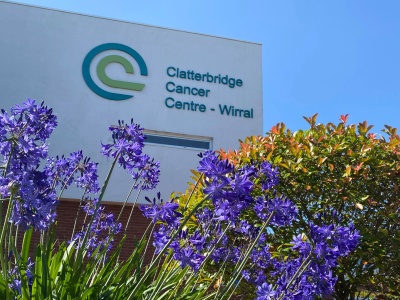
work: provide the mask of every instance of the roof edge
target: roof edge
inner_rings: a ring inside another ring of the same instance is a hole
[[[245,43],[257,45],[262,46],[262,43],[247,41],[238,39],[230,38],[214,35],[195,32],[184,30],[165,27],[162,26],[152,25],[124,20],[112,18],[93,15],[82,13],[58,9],[46,7],[29,4],[11,1],[4,0],[0,0],[0,3],[5,3],[24,6],[41,9],[71,14],[88,17],[106,20],[117,22],[132,24],[149,27],[186,33],[193,34],[210,37],[228,40],[232,41]]]

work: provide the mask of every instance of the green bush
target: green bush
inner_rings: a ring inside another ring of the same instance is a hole
[[[279,167],[281,178],[280,184],[275,188],[296,203],[299,208],[299,218],[295,220],[291,229],[281,233],[283,238],[307,231],[309,221],[319,222],[313,217],[316,213],[336,210],[345,225],[352,221],[362,237],[360,245],[355,252],[339,261],[340,267],[335,271],[338,278],[334,295],[334,299],[354,299],[358,296],[367,298],[369,292],[377,292],[389,295],[399,295],[398,290],[400,283],[400,222],[399,218],[400,196],[400,139],[395,128],[385,125],[383,137],[369,132],[372,127],[363,122],[356,125],[347,124],[347,116],[342,115],[338,124],[317,124],[317,114],[306,119],[311,128],[307,130],[290,131],[280,122],[262,137],[249,137],[242,141],[239,151],[221,151],[220,156],[238,166],[253,161],[268,161]]]

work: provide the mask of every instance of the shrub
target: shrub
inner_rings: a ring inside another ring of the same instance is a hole
[[[365,122],[354,125],[347,124],[347,116],[342,115],[338,124],[316,124],[317,114],[305,120],[311,125],[308,130],[291,131],[282,123],[277,124],[263,137],[249,137],[242,142],[239,151],[221,151],[221,157],[239,166],[252,162],[271,162],[280,167],[281,177],[280,184],[276,186],[277,194],[283,194],[292,199],[299,208],[299,216],[288,231],[282,232],[282,239],[309,230],[309,222],[317,222],[315,215],[321,212],[329,213],[334,209],[340,217],[343,224],[353,223],[362,236],[359,247],[351,255],[339,259],[339,268],[334,272],[338,279],[334,294],[334,299],[352,299],[369,295],[361,290],[385,293],[397,293],[400,282],[400,258],[398,250],[400,246],[399,215],[400,155],[400,139],[395,128],[386,125],[383,131],[387,136],[380,136],[369,132],[372,127]]]

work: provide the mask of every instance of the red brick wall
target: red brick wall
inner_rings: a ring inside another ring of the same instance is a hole
[[[56,237],[59,243],[70,240],[72,233],[77,212],[80,203],[76,200],[65,199],[60,201],[60,203],[57,209],[57,224]],[[134,240],[140,239],[145,231],[150,222],[150,220],[143,217],[143,216],[137,204],[133,211],[131,219],[126,233],[127,235],[120,257],[120,259],[124,260],[128,258],[134,249]],[[115,237],[114,249],[122,237],[132,206],[130,205],[126,205],[119,221],[122,225],[122,232]],[[103,203],[102,206],[104,206],[107,213],[112,212],[115,218],[117,218],[122,208],[122,204],[116,203]],[[39,241],[39,233],[35,232],[33,235],[31,245],[31,257],[34,253],[34,247]],[[76,231],[80,229],[83,223],[85,213],[82,209],[79,215],[77,227]],[[150,240],[150,242],[145,261],[150,262],[154,249]],[[21,246],[23,236],[23,232],[19,232],[18,237],[18,244]],[[3,205],[3,221],[6,209],[7,211],[7,205]]]
[[[57,236],[61,241],[70,240],[77,212],[79,206],[79,202],[75,200],[62,200],[57,210],[58,215],[57,220]],[[133,211],[131,219],[126,233],[127,237],[124,243],[120,258],[124,261],[131,254],[134,248],[134,241],[140,239],[145,231],[150,222],[142,214],[137,204]],[[122,223],[122,232],[117,235],[114,245],[114,248],[118,243],[123,235],[132,207],[131,205],[126,205],[123,211],[119,222]],[[118,203],[103,203],[102,206],[104,206],[107,213],[112,212],[116,220],[122,208],[122,204]],[[77,227],[80,228],[83,223],[85,213],[81,210],[79,217],[79,223]],[[150,242],[147,260],[150,259],[154,248]]]

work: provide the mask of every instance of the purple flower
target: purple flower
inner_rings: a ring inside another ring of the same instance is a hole
[[[199,163],[198,171],[203,172],[205,176],[217,181],[225,183],[229,182],[228,181],[227,174],[232,173],[233,167],[227,160],[223,161],[219,160],[216,156],[214,152],[210,151],[207,151],[201,155],[201,159]]]
[[[191,244],[195,247],[197,251],[201,251],[204,249],[205,243],[206,240],[204,236],[202,236],[200,232],[197,229],[188,239]]]
[[[241,248],[234,246],[231,249],[230,253],[229,251],[229,260],[234,264],[238,263],[242,256]]]
[[[195,271],[199,269],[205,257],[209,256],[211,268],[218,268],[224,263],[232,267],[242,260],[250,245],[255,245],[250,251],[249,260],[242,273],[243,278],[257,288],[257,299],[312,299],[316,296],[326,297],[332,293],[335,280],[332,270],[337,264],[337,259],[354,250],[358,242],[359,235],[352,225],[345,227],[332,224],[324,225],[310,224],[309,240],[305,235],[299,235],[293,238],[292,253],[284,258],[271,255],[270,247],[271,239],[281,230],[274,227],[288,226],[297,216],[297,208],[294,203],[283,196],[277,196],[273,189],[279,181],[278,169],[266,162],[259,164],[247,164],[240,168],[236,168],[227,161],[222,161],[210,150],[202,154],[198,169],[204,176],[204,193],[207,197],[202,208],[195,214],[196,228],[190,227],[176,234],[176,230],[180,221],[179,206],[172,202],[162,205],[154,199],[150,206],[141,206],[144,215],[160,223],[160,227],[154,234],[154,244],[158,254],[169,242],[175,259],[179,261],[182,268],[189,267]],[[265,282],[274,280],[274,286]],[[261,189],[256,186],[261,183]],[[264,224],[268,219],[270,224]],[[254,239],[259,236],[258,242]]]
[[[311,250],[311,245],[304,240],[302,234],[300,234],[293,238],[292,243],[295,245],[291,248],[294,250],[297,250],[301,256],[302,255],[304,257],[308,256],[312,249]],[[304,237],[305,238],[305,235]]]
[[[253,227],[247,220],[242,220],[241,219],[240,224],[239,232],[245,235],[250,235],[252,231]]]
[[[87,212],[88,215],[92,216],[93,221],[89,229],[88,225],[84,226],[83,230],[75,234],[72,241],[76,241],[76,247],[81,248],[83,247],[87,249],[89,258],[95,250],[109,252],[113,245],[114,237],[120,232],[122,228],[122,224],[115,222],[114,215],[111,213],[107,213],[104,211],[105,207],[99,206],[96,210],[97,199],[93,200],[89,200],[87,205],[83,206],[83,210]],[[87,229],[89,234],[85,244],[82,245],[85,234]]]
[[[260,173],[265,176],[262,176],[262,188],[265,192],[265,190],[269,190],[276,186],[279,182],[279,173],[278,169],[273,167],[270,163],[265,161],[261,163],[260,168]]]
[[[251,253],[251,255],[250,257],[254,264],[258,266],[258,267],[262,269],[266,269],[270,264],[271,255],[269,251],[269,247],[267,244],[266,246],[259,248],[261,249],[254,248]]]
[[[166,226],[162,225],[161,225],[158,230],[153,233],[153,245],[156,249],[156,254],[158,254],[165,246],[168,242],[169,242],[170,238],[169,236],[171,232],[170,231]],[[171,243],[171,249],[172,248],[179,249],[178,245],[180,244],[177,241],[173,246],[172,244],[175,242]]]
[[[201,226],[208,227],[208,225],[211,221],[212,222],[214,216],[213,213],[209,208],[205,207],[206,208],[201,209],[196,213],[196,217],[199,222]]]
[[[193,249],[189,247],[186,247],[181,249],[173,255],[174,259],[180,261],[180,264],[181,268],[185,268],[187,265],[195,271],[197,271],[199,268],[204,258],[204,256],[197,254]]]
[[[34,170],[29,172],[23,172],[23,174],[10,173],[9,176],[13,176],[16,180],[13,182],[17,187],[16,193],[14,198],[10,221],[15,225],[21,225],[22,229],[26,230],[30,227],[40,230],[46,230],[55,221],[56,215],[56,208],[59,202],[56,198],[55,193],[45,179],[46,178],[43,172]]]
[[[226,200],[219,202],[216,206],[215,215],[216,213],[216,220],[235,220],[238,216],[240,213],[240,211],[238,207],[235,203],[231,203],[230,201]]]
[[[227,248],[225,247],[218,247],[217,249],[216,247],[210,256],[210,258],[216,263],[217,263],[225,261],[229,252]]]
[[[253,199],[250,194],[252,190],[253,186],[253,183],[247,176],[239,174],[236,173],[234,178],[231,183],[232,189],[232,190],[235,194],[235,196],[243,201],[248,202],[253,202]]]
[[[9,288],[14,291],[14,294],[21,296],[22,294],[21,277],[23,276],[20,269],[18,265],[14,266],[9,272],[9,277],[11,281],[9,285]],[[32,262],[30,257],[28,257],[28,260],[25,265],[25,275],[23,275],[27,277],[29,291],[31,292],[34,279],[34,277],[32,271],[34,267],[34,263]],[[11,255],[10,254],[9,260],[11,259]]]
[[[264,221],[267,220],[270,214],[269,210],[268,209],[268,199],[265,198],[265,196],[261,196],[257,198],[256,203],[254,207],[254,210],[256,214],[260,219]]]
[[[203,192],[209,196],[213,203],[216,203],[221,200],[224,199],[225,195],[225,189],[226,183],[224,182],[213,181],[209,182],[207,181],[206,183],[207,187],[203,189]]]
[[[55,186],[61,185],[61,188],[67,189],[74,181],[78,187],[85,189],[86,192],[96,194],[100,189],[98,182],[97,166],[98,164],[90,161],[90,158],[84,157],[82,151],[72,152],[68,157],[60,156],[62,157],[49,158],[45,167],[45,172],[49,179],[48,179],[51,184]]]
[[[291,221],[296,218],[297,214],[297,208],[294,204],[294,203],[287,199],[283,197],[279,197],[281,198],[273,198],[275,199],[269,201],[268,206],[269,204],[269,211],[274,213],[271,223],[278,226],[289,225],[290,225]]]
[[[116,158],[120,166],[128,171],[136,182],[134,187],[146,190],[154,189],[157,185],[159,181],[160,171],[159,163],[155,161],[147,155],[142,153],[145,137],[143,133],[143,128],[136,124],[131,119],[131,125],[126,124],[122,121],[118,121],[119,126],[112,126],[108,128],[112,132],[113,144],[102,144],[102,148],[101,153],[107,157]]]
[[[178,228],[182,214],[178,212],[178,204],[171,201],[164,203],[160,196],[160,193],[157,193],[157,198],[153,198],[152,202],[147,196],[145,198],[147,202],[151,203],[151,205],[140,205],[140,209],[145,217],[153,219],[153,223],[160,221],[165,223],[173,228]]]
[[[136,184],[135,188],[139,188],[139,187],[143,190],[150,190],[155,188],[159,182],[160,170],[160,166],[159,162],[155,162],[154,159],[145,154],[138,157],[138,161],[134,164],[134,168],[138,168],[139,172],[132,171],[132,175],[134,179],[141,179],[142,181]]]
[[[10,285],[10,287],[16,294],[21,295],[22,295],[22,291],[21,280],[19,279],[13,279]]]
[[[256,300],[273,300],[275,295],[275,291],[273,291],[272,284],[263,283],[262,285],[257,287],[257,296]]]

